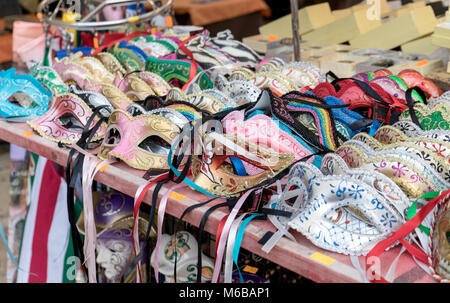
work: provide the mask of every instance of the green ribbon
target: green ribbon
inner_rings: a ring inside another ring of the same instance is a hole
[[[439,196],[441,192],[439,191],[436,191],[432,192],[428,192],[416,199],[416,200],[408,210],[407,212],[407,216],[408,220],[412,218],[417,212],[417,203],[419,199],[433,199]],[[428,235],[430,234],[430,229],[422,225],[419,225],[419,227],[422,231]]]

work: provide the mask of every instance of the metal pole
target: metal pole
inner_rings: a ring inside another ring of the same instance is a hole
[[[294,60],[296,61],[300,61],[300,47],[299,32],[298,11],[298,0],[291,0],[291,4],[292,28],[293,39],[294,53]]]

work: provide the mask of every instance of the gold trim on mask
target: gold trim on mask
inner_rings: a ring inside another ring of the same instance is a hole
[[[438,190],[432,181],[423,176],[423,167],[417,167],[410,163],[405,164],[405,160],[399,154],[398,156],[393,153],[392,155],[374,156],[367,157],[363,150],[355,146],[349,144],[345,144],[336,150],[336,154],[342,157],[350,168],[362,168],[367,165],[389,177],[403,190],[408,197],[418,197],[431,190]],[[398,170],[395,169],[394,163],[398,165]],[[385,165],[376,166],[380,163],[384,163]],[[402,170],[402,168],[408,167],[408,170]]]
[[[117,123],[117,115],[121,114],[125,115],[130,122],[136,120],[146,117],[145,124],[146,131],[144,134],[140,134],[140,138],[134,138],[135,142],[134,144],[128,144],[129,147],[133,146],[137,151],[131,160],[124,157],[124,156],[113,151],[115,146],[106,145],[105,140],[100,149],[99,154],[101,159],[106,159],[109,157],[114,157],[121,160],[131,167],[141,170],[147,170],[151,168],[160,169],[169,169],[168,160],[168,154],[152,154],[139,148],[139,144],[145,140],[148,136],[156,136],[160,137],[168,143],[173,144],[174,140],[180,133],[180,128],[170,120],[162,116],[151,114],[142,114],[135,117],[131,116],[131,114],[121,109],[116,109],[111,115],[108,122],[108,129],[113,126],[121,133],[121,140],[125,140],[123,132]]]
[[[450,279],[450,245],[449,241],[450,225],[450,201],[446,201],[441,207],[438,214],[436,223],[436,227],[433,234],[432,246],[433,262],[433,266],[435,270],[442,278],[446,279]]]
[[[293,162],[294,158],[293,154],[276,152],[271,148],[266,145],[261,144],[257,145],[249,142],[243,142],[240,138],[223,134],[225,135],[220,135],[229,140],[253,155],[264,160],[265,165],[249,159],[246,156],[238,155],[224,147],[222,155],[218,155],[218,146],[214,147],[208,151],[204,151],[203,158],[193,156],[192,173],[194,181],[198,186],[215,195],[225,197],[233,197],[246,190],[253,187],[266,180],[274,177]],[[249,176],[239,176],[233,173],[230,165],[224,161],[231,156],[239,158],[259,168],[265,171]],[[203,146],[214,146],[215,139],[203,134]]]
[[[110,73],[114,75],[118,75],[116,74],[122,75],[126,74],[126,70],[125,69],[120,63],[115,56],[107,52],[100,52],[93,57],[95,57],[99,60]]]
[[[44,131],[37,125],[34,124],[34,120],[30,120],[32,121],[26,121],[27,124],[42,137],[51,141],[54,142],[65,144],[73,144],[77,141],[60,139],[46,135]],[[85,109],[89,113],[89,117],[91,117],[93,113],[91,109],[81,98],[74,94],[70,93],[62,93],[64,94],[59,94],[54,96],[55,99],[59,97],[64,95],[69,96],[71,96],[71,98],[75,98],[81,103],[85,105]],[[104,136],[105,135],[94,135],[92,138],[91,142],[95,142],[103,140]],[[105,130],[107,125],[106,122],[102,122],[103,128],[104,126]],[[98,121],[100,120],[99,116],[94,122]],[[93,126],[95,123],[91,125]],[[53,104],[54,106],[54,101]]]

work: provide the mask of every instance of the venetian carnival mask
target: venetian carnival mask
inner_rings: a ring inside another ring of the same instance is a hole
[[[23,74],[16,74],[14,69],[11,69],[0,71],[0,115],[7,119],[22,119],[29,120],[40,116],[48,110],[51,92],[46,89],[32,76]]]
[[[317,168],[307,163],[298,163],[291,169],[288,182],[283,192],[273,197],[269,203],[270,208],[287,211],[291,213],[290,217],[275,219],[286,227],[280,229],[292,228],[300,232],[317,246],[328,250],[351,255],[366,255],[374,245],[400,227],[404,220],[401,214],[402,204],[394,204],[394,199],[409,201],[398,187],[384,175],[377,173],[372,173],[359,169],[350,169],[337,155],[329,154],[324,157],[324,167],[322,172]]]
[[[163,234],[160,249],[158,263],[159,272],[165,276],[165,283],[195,283],[197,280],[198,243],[193,235],[186,231],[182,231],[174,235]],[[213,260],[202,253],[201,257],[202,259],[201,280],[203,283],[211,281],[214,268],[214,264]],[[177,281],[174,280],[174,268],[175,258],[177,262]],[[151,257],[151,264],[153,265],[155,261],[155,250]]]
[[[174,140],[179,133],[182,126],[175,124],[176,121],[170,120],[171,115],[170,110],[160,112],[152,114],[142,114],[134,117],[129,113],[123,110],[118,109],[113,112],[109,119],[105,138],[102,143],[98,157],[102,159],[115,158],[122,160],[128,165],[134,168],[142,170],[147,170],[151,168],[164,169],[168,169],[167,156],[170,148]]]
[[[114,190],[109,192],[93,192],[94,202],[93,206],[97,240],[96,250],[97,254],[96,261],[100,268],[101,275],[105,278],[104,282],[119,282],[124,271],[134,256],[131,239],[133,224],[133,219],[134,199],[131,197]],[[148,224],[148,219],[145,214],[139,217],[139,240],[143,242]],[[84,213],[82,213],[77,223],[77,227],[82,234],[84,234]],[[130,282],[134,280],[134,275],[130,275],[125,282]],[[152,226],[150,237],[156,237],[155,231]]]
[[[68,93],[55,96],[55,100],[51,108],[43,115],[31,121],[27,122],[33,130],[37,131],[42,136],[52,141],[68,144],[72,144],[78,141],[81,137],[82,133],[93,113],[93,109],[91,108],[89,103],[87,103],[77,95],[71,93]],[[106,123],[103,122],[91,140],[98,141],[104,137],[107,127]],[[96,115],[93,119],[89,129],[92,129],[100,120],[101,115]],[[107,108],[104,114],[108,113]]]

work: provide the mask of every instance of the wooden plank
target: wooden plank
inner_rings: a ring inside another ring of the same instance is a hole
[[[326,2],[324,3],[308,6],[303,8],[298,11],[299,17],[299,31],[300,35],[321,27],[336,20],[334,19],[336,18],[332,15],[329,3]],[[274,35],[280,38],[292,37],[291,13],[274,21],[268,23],[264,25],[259,28],[259,33],[267,35]]]
[[[276,231],[269,221],[251,222],[246,229],[242,243],[242,247],[260,256],[278,264],[316,282],[341,283],[346,283],[362,282],[363,280],[358,271],[353,267],[349,257],[345,255],[326,251],[315,246],[301,234],[293,232],[296,242],[286,238],[281,239],[271,252],[267,254],[261,251],[261,246],[257,241],[268,231]],[[10,123],[0,120],[0,139],[15,144],[49,159],[61,165],[66,165],[68,154],[68,148],[61,148],[55,143],[47,140],[33,133],[30,127],[23,123]],[[114,163],[106,170],[97,174],[95,178],[99,182],[116,189],[128,195],[133,196],[139,186],[147,182],[141,177],[145,172],[135,170],[121,163]],[[189,188],[185,187],[176,191],[186,197],[181,200],[169,197],[166,212],[178,218],[187,207],[209,199],[209,198]],[[403,254],[398,263],[396,276],[403,278],[402,282],[435,282],[431,277],[423,274],[419,276],[408,274],[417,270],[414,262],[408,254]],[[227,208],[221,208],[211,214],[205,227],[206,231],[215,235],[220,221],[227,213]],[[185,217],[186,222],[198,226],[201,218],[205,212],[210,206],[222,202],[218,199],[210,205],[197,208]],[[382,273],[386,273],[388,268],[399,251],[400,247],[396,247],[383,254],[381,264]],[[163,187],[160,193],[160,197],[173,185],[172,184]],[[144,199],[146,203],[151,202],[151,189]],[[359,257],[362,264],[364,257]]]
[[[431,7],[425,5],[425,7],[415,9],[404,15],[393,19],[374,29],[364,34],[350,40],[350,45],[364,48],[368,48],[391,49],[400,46],[405,43],[432,33],[437,23],[437,20]]]
[[[368,20],[366,12],[362,10],[351,13],[351,15],[344,17],[302,36],[305,41],[324,42],[334,44],[338,44],[346,42],[373,29],[378,27],[381,25],[381,21],[377,20]]]

